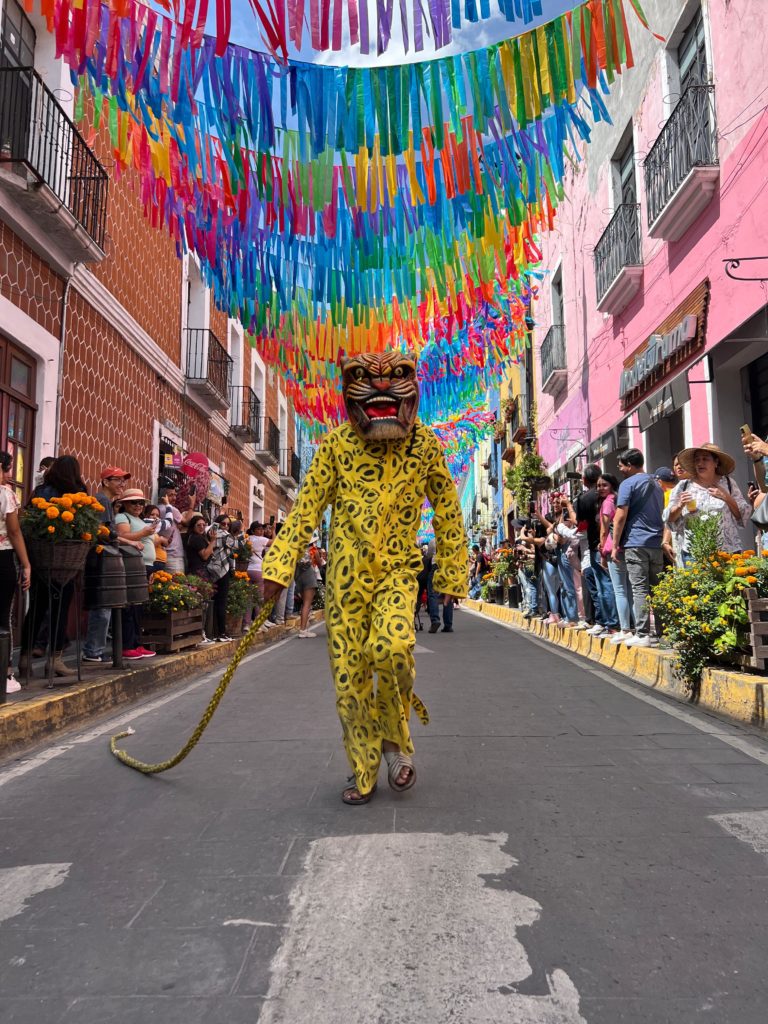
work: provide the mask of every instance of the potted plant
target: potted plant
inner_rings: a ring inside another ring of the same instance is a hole
[[[259,591],[257,586],[244,571],[235,571],[234,575],[230,582],[226,605],[227,631],[232,636],[241,635],[243,620],[246,613],[261,604]]]
[[[691,692],[695,693],[706,665],[714,661],[743,664],[764,668],[764,663],[757,663],[755,648],[764,644],[765,624],[760,621],[768,591],[768,558],[760,557],[751,549],[737,554],[720,550],[720,518],[718,514],[704,513],[692,520],[689,527],[692,562],[684,568],[669,568],[652,592],[651,603],[676,654],[676,672]]]
[[[51,499],[33,498],[28,508],[21,515],[21,525],[32,566],[38,572],[49,575],[51,580],[63,584],[75,577],[83,568],[90,548],[110,533],[101,525],[99,515],[105,508],[93,497],[79,491]]]
[[[549,484],[549,478],[544,475],[545,464],[543,458],[535,452],[525,452],[519,460],[506,472],[505,483],[507,487],[512,493],[519,512],[524,512],[527,508],[534,491],[546,488]]]

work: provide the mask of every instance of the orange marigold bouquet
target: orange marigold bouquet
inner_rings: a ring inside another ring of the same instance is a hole
[[[200,607],[203,602],[203,598],[197,588],[189,582],[191,578],[180,574],[172,575],[165,571],[157,571],[152,575],[149,585],[149,599],[147,605],[149,611],[156,614],[167,614],[175,611],[188,610]]]
[[[33,498],[29,507],[24,510],[21,517],[21,525],[25,537],[32,540],[47,540],[54,542],[75,540],[96,543],[109,535],[109,530],[100,523],[99,515],[105,508],[95,498],[83,493],[70,493],[53,499]]]

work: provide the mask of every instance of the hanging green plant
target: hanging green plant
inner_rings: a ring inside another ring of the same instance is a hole
[[[526,452],[516,461],[515,465],[508,469],[505,476],[505,485],[512,494],[519,511],[527,510],[535,485],[544,478],[545,465],[542,457],[534,452]]]

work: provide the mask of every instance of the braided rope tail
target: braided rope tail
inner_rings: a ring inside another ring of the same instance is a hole
[[[241,661],[252,645],[256,635],[269,616],[274,605],[274,600],[268,600],[241,640],[196,728],[180,751],[170,759],[153,764],[144,763],[117,747],[118,740],[135,734],[135,730],[131,728],[112,736],[110,740],[110,751],[123,764],[144,774],[156,774],[169,770],[182,762],[197,744],[211,720]]]

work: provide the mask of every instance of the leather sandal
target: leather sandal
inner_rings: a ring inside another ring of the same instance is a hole
[[[341,794],[341,798],[344,803],[350,806],[367,804],[370,801],[377,789],[377,784],[376,782],[368,794],[361,794],[357,788],[355,776],[348,777],[347,782],[352,784],[345,787]],[[348,797],[347,794],[356,793],[357,797]]]
[[[393,751],[384,751],[384,757],[386,761],[388,769],[388,779],[390,787],[397,792],[404,792],[409,789],[415,784],[416,778],[416,774],[412,757],[403,753],[398,750]],[[399,784],[396,781],[404,768],[410,768],[410,774],[405,783]]]

